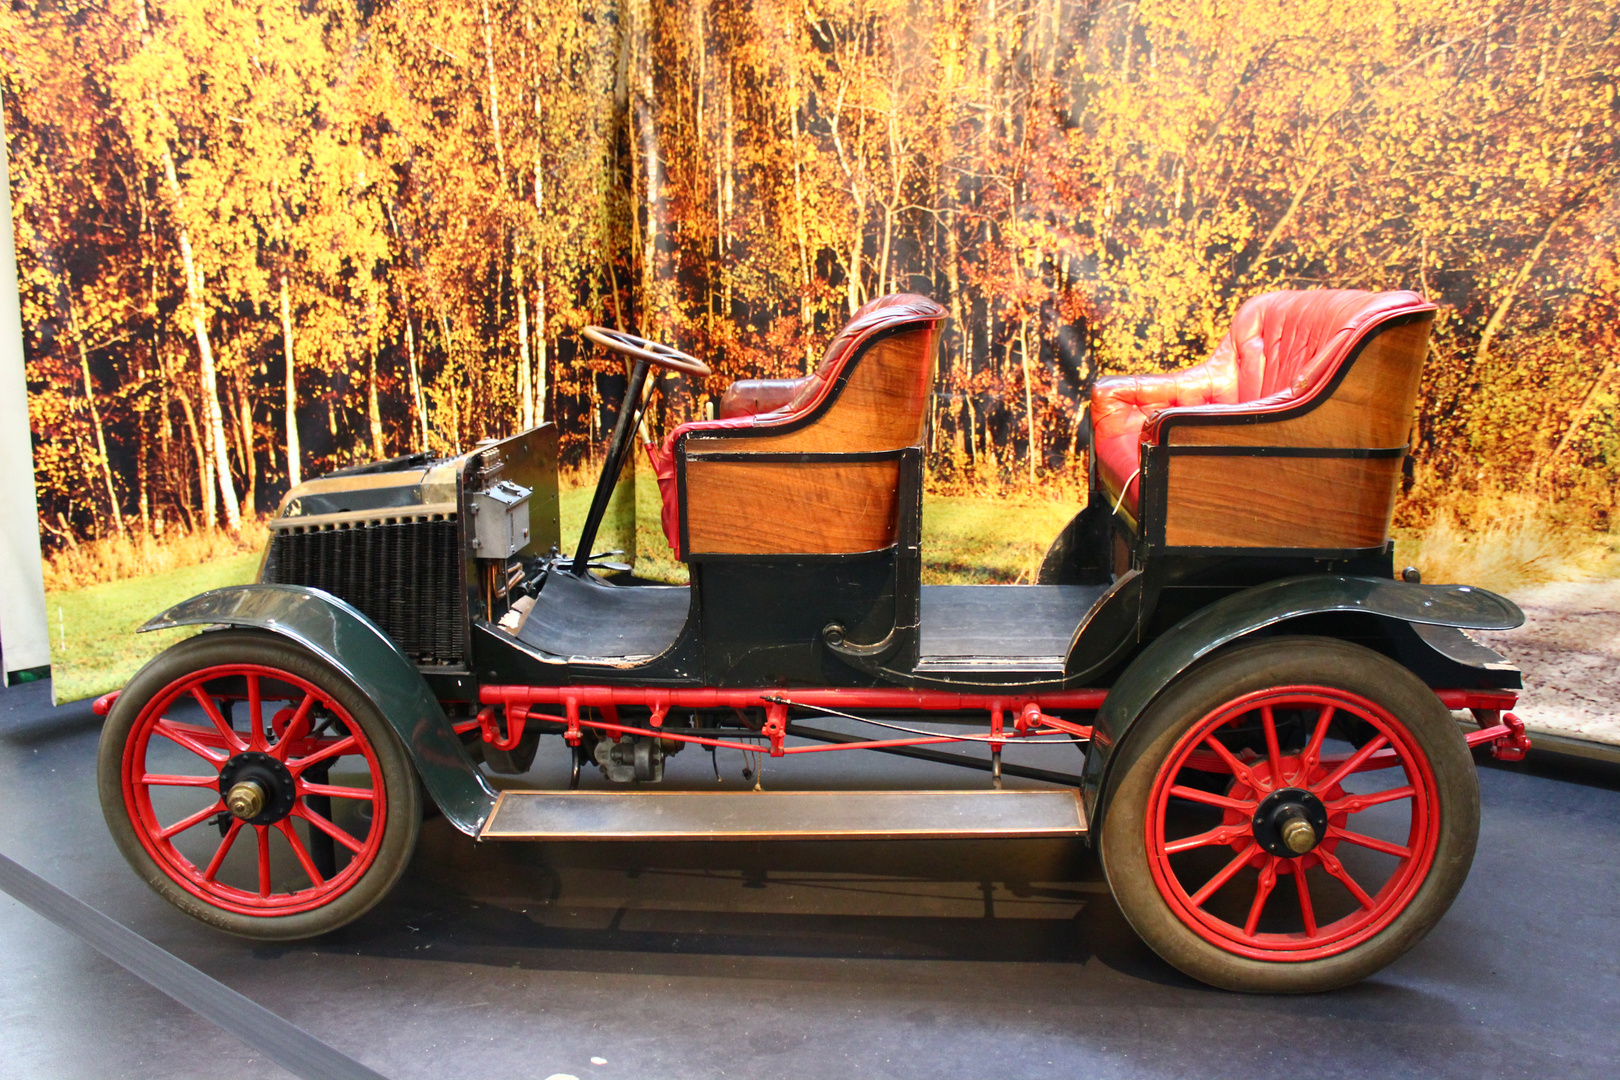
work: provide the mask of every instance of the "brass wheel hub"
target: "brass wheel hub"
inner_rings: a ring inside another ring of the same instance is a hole
[[[285,765],[269,754],[255,751],[247,751],[233,756],[221,769],[218,787],[222,800],[230,814],[245,824],[270,825],[285,818],[293,809],[297,797],[294,777]]]
[[[244,780],[232,786],[226,795],[225,800],[227,807],[233,815],[246,821],[258,816],[263,811],[266,800],[266,792],[260,784],[252,780]]]
[[[1252,818],[1253,832],[1257,843],[1271,854],[1288,858],[1296,858],[1313,850],[1325,837],[1328,824],[1326,808],[1318,797],[1303,789],[1285,788],[1272,793],[1259,803]]]
[[[1281,827],[1280,833],[1285,846],[1297,854],[1304,854],[1315,846],[1319,838],[1301,810],[1296,810],[1293,814],[1289,815]]]

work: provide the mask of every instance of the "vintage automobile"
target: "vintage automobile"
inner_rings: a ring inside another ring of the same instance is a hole
[[[96,706],[107,718],[99,756],[99,792],[113,836],[141,878],[186,912],[225,931],[265,940],[314,936],[362,916],[398,881],[429,810],[478,840],[1089,837],[1128,922],[1169,963],[1214,986],[1253,991],[1317,991],[1358,981],[1409,950],[1449,908],[1472,862],[1481,811],[1471,746],[1514,759],[1529,747],[1512,707],[1519,672],[1463,631],[1514,628],[1523,615],[1488,591],[1396,573],[1389,531],[1435,306],[1412,292],[1296,291],[1253,297],[1207,362],[1170,374],[1102,378],[1090,394],[1090,501],[1053,542],[1033,585],[921,585],[922,450],[943,307],[916,295],[887,296],[859,309],[806,379],[732,383],[715,418],[678,425],[652,451],[669,542],[689,569],[689,585],[647,584],[592,552],[643,412],[650,368],[704,376],[702,361],[660,343],[593,326],[584,335],[635,364],[581,537],[560,554],[556,431],[544,425],[442,461],[416,455],[344,470],[294,488],[275,517],[258,584],[206,592],[154,618],[144,629],[201,625]],[[688,745],[775,758],[859,749],[960,765],[983,778],[950,790],[751,790],[661,786],[669,757]],[[520,780],[543,752],[553,765],[550,787]]]

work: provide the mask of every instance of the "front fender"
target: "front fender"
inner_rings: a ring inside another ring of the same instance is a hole
[[[1083,774],[1082,794],[1093,837],[1099,833],[1114,752],[1153,699],[1167,686],[1201,658],[1231,642],[1276,623],[1301,616],[1333,612],[1362,613],[1413,623],[1486,630],[1509,630],[1524,623],[1523,612],[1509,600],[1485,590],[1460,585],[1423,585],[1384,579],[1333,575],[1313,575],[1281,579],[1225,597],[1183,619],[1140,652],[1112,687],[1094,722],[1093,738]]]
[[[416,667],[378,627],[355,608],[326,592],[301,586],[252,584],[213,590],[184,601],[144,624],[139,632],[189,625],[222,625],[262,629],[285,636],[315,653],[346,677],[372,701],[401,737],[429,793],[448,820],[464,833],[475,835],[493,808],[495,793],[470,759],[440,705]]]

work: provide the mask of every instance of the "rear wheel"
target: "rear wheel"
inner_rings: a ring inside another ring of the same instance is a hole
[[[1470,867],[1480,819],[1477,778],[1463,738],[1433,691],[1395,662],[1362,647],[1331,639],[1285,638],[1253,642],[1217,655],[1173,684],[1149,707],[1119,752],[1100,842],[1104,868],[1121,909],[1140,935],[1165,959],[1193,977],[1224,988],[1266,992],[1320,991],[1354,983],[1387,965],[1421,939],[1450,906]]]
[[[261,632],[230,630],[206,633],[173,646],[142,669],[116,700],[103,732],[98,759],[98,788],[111,833],[128,861],[157,892],[190,914],[229,932],[260,939],[291,939],[321,934],[357,918],[382,898],[402,874],[415,846],[423,804],[415,772],[398,737],[368,698],[326,663],[288,640]]]

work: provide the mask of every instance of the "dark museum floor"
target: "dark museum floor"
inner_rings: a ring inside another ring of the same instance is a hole
[[[352,1057],[392,1078],[569,1075],[584,1078],[915,1076],[944,1077],[1613,1077],[1620,1036],[1620,771],[1562,759],[1482,769],[1484,824],[1472,875],[1449,915],[1416,950],[1365,984],[1336,994],[1299,998],[1247,997],[1192,984],[1153,956],[1123,921],[1084,846],[1058,841],[610,845],[475,845],[438,819],[426,822],[418,855],[400,889],[361,921],[322,940],[267,948],[219,935],[172,909],[136,879],[110,842],[95,796],[93,766],[99,723],[86,701],[52,710],[43,682],[0,691],[0,851]],[[18,903],[0,895],[0,1077],[286,1077],[279,1068]],[[943,768],[881,757],[872,765],[930,779]]]

